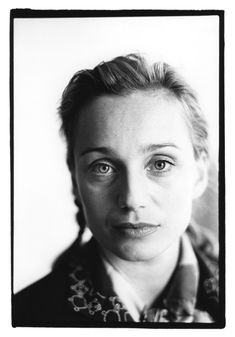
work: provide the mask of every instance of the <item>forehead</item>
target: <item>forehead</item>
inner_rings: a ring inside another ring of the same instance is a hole
[[[151,144],[170,143],[175,143],[175,145],[187,145],[191,147],[191,143],[182,105],[177,99],[163,92],[158,93],[137,91],[128,95],[122,96],[106,95],[98,97],[81,110],[79,121],[76,127],[76,144],[81,150],[87,146],[108,146],[113,148],[118,147],[118,149],[127,148],[132,150],[138,147]]]

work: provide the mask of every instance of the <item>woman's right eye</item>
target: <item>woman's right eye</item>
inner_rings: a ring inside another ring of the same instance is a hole
[[[97,175],[103,176],[107,176],[112,174],[115,173],[115,169],[110,165],[106,163],[98,163],[94,164],[91,168],[91,172]]]

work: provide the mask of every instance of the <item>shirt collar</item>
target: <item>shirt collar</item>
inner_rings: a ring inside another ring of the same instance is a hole
[[[182,319],[187,317],[189,319],[193,316],[196,300],[199,276],[197,260],[189,239],[186,233],[184,233],[181,239],[180,257],[175,271],[162,299],[162,302],[160,306],[167,310],[172,319],[177,320]],[[110,263],[107,259],[103,257],[105,268],[111,280],[114,290],[126,307],[135,321],[139,321],[141,315],[144,316],[153,316],[153,312],[156,312],[159,307],[159,301],[156,301],[155,306],[153,304],[152,308],[144,308],[144,304],[128,280],[114,267]]]
[[[172,317],[176,321],[192,317],[195,309],[198,288],[199,280],[199,270],[197,260],[189,239],[187,234],[183,234],[181,242],[181,254],[179,262],[171,280],[166,297],[163,300],[164,306],[168,309],[169,313]]]
[[[84,258],[76,267],[70,275],[72,281],[71,288],[72,294],[68,300],[73,305],[73,309],[87,315],[93,316],[94,319],[106,321],[110,319],[113,321],[126,321],[137,320],[134,311],[140,316],[143,307],[135,292],[132,291],[121,294],[116,285],[118,281],[115,275],[113,276],[107,264],[103,265],[93,242],[90,246],[91,250],[88,255],[87,253],[83,256],[89,256],[88,260]],[[194,252],[187,234],[184,234],[181,239],[181,251],[179,261],[175,271],[160,303],[157,301],[152,308],[143,311],[141,321],[187,322],[192,320],[194,310],[196,302],[199,274],[197,262]],[[88,268],[92,262],[92,271]],[[129,284],[127,289],[133,288]]]

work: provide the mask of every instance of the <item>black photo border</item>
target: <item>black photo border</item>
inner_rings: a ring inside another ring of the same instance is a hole
[[[23,9],[11,9],[10,12],[10,147],[11,201],[11,294],[13,298],[14,263],[13,258],[14,230],[14,19],[21,18],[81,18],[122,17],[161,17],[165,16],[169,17],[178,16],[219,16],[219,216],[219,286],[220,292],[219,296],[220,302],[220,317],[219,321],[212,323],[151,323],[119,322],[118,324],[112,323],[72,323],[69,326],[62,323],[55,325],[51,323],[39,325],[30,325],[40,327],[79,327],[108,328],[112,327],[124,328],[173,329],[189,329],[201,329],[224,328],[225,324],[225,111],[224,88],[224,10],[153,10],[149,9],[137,10],[71,10],[45,10]],[[11,326],[16,327],[13,320]]]

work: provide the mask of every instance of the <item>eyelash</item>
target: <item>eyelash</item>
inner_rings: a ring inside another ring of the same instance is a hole
[[[155,175],[163,175],[170,171],[174,165],[176,164],[171,161],[164,159],[152,159],[147,166],[147,171],[150,172]],[[164,165],[164,167],[162,168],[158,168],[157,170],[156,165],[158,163],[163,163]]]
[[[156,159],[152,158],[145,167],[148,173],[156,176],[160,176],[165,174],[169,172],[175,164],[175,162],[173,159],[169,160],[164,159]],[[90,172],[96,176],[101,177],[108,177],[118,172],[118,168],[116,168],[108,162],[108,163],[104,161],[102,162],[96,162],[91,164],[90,168]],[[164,164],[164,167],[162,168],[157,169],[156,166],[157,162],[159,164]],[[102,173],[101,170],[102,166],[108,169],[104,173],[105,169]]]
[[[96,163],[91,166],[91,172],[94,173],[99,176],[108,176],[117,171],[113,166],[107,163],[103,162],[98,162],[100,163]],[[103,172],[103,173],[98,170],[103,166],[104,167],[109,167],[107,168],[112,169],[112,172],[106,173]]]

